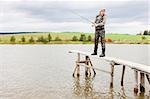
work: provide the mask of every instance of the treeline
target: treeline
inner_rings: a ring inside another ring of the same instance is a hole
[[[40,36],[37,38],[36,38],[33,36],[32,36],[28,39],[24,36],[22,36],[20,40],[19,41],[19,42],[24,43],[33,43],[40,42],[38,43],[42,42],[40,43],[45,43],[45,44],[50,42],[53,41],[62,41],[60,40],[62,39],[57,36],[53,39],[55,40],[53,40],[51,34],[48,34],[47,37],[41,36]],[[16,37],[15,36],[11,36],[10,38],[10,42],[13,43],[17,42],[16,41]]]
[[[90,41],[88,42],[93,41],[94,41],[94,37],[93,39],[91,35],[86,36],[85,34],[81,34],[80,37],[74,36],[72,37],[72,41],[81,41],[85,42]],[[105,38],[105,41],[108,42],[112,42],[114,41],[110,38]]]
[[[136,35],[150,35],[150,31],[148,30],[144,30],[144,31]]]
[[[86,36],[85,34],[81,34],[79,38],[77,36],[73,36],[72,39],[72,41],[92,41],[92,36],[90,35]]]

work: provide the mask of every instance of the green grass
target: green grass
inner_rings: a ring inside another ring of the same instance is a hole
[[[90,44],[94,42],[87,42],[75,41],[71,41],[73,36],[77,36],[78,40],[79,39],[81,34],[85,34],[86,36],[91,35],[93,39],[94,37],[94,33],[89,33],[73,32],[42,32],[40,33],[35,33],[19,34],[12,34],[4,35],[0,35],[0,43],[3,44],[12,44],[12,42],[10,42],[10,40],[11,36],[15,36],[16,39],[15,44],[30,44],[30,42],[28,42],[31,37],[32,36],[36,41],[40,36],[44,36],[42,37],[47,38],[48,34],[50,33],[52,37],[52,39],[53,41],[47,43],[50,44]],[[142,35],[136,35],[120,34],[106,34],[106,39],[110,38],[114,41],[110,43],[128,44],[150,44],[150,36],[144,36],[147,38],[144,40],[142,40]],[[24,43],[21,42],[21,38],[24,36],[26,38],[26,42]],[[55,41],[53,40],[57,37],[61,38],[62,41]],[[36,42],[33,44],[44,44],[41,42]]]

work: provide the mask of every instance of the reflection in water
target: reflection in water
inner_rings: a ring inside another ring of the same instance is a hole
[[[80,78],[78,77],[76,78],[74,78],[74,93],[78,96],[92,96],[93,90],[92,79],[89,77],[85,77],[85,79],[84,84],[81,84],[80,82]]]
[[[93,88],[93,83],[92,82],[94,78],[89,77],[85,77],[85,79],[82,85],[79,77],[76,78],[74,78],[74,87],[73,85],[74,90],[74,94],[78,96],[85,97],[83,98],[91,97],[91,98],[95,96],[95,92]]]
[[[96,92],[93,87],[93,83],[94,77],[93,78],[89,77],[85,77],[85,80],[84,78],[83,83],[80,82],[82,82],[79,77],[75,78],[74,79],[74,87],[73,85],[74,90],[74,94],[77,96],[87,99],[87,98],[94,99],[105,98],[109,97],[110,98],[108,99],[113,99],[112,89],[111,88],[110,92],[106,93]],[[102,96],[105,95],[107,96]],[[109,96],[108,95],[109,93]]]
[[[114,99],[118,98],[121,99],[132,98],[127,96],[126,95],[124,90],[124,86],[123,88],[122,86],[119,92],[115,92],[113,88],[109,88],[109,92],[101,93],[103,92],[97,91],[95,90],[93,86],[93,82],[94,78],[89,77],[85,77],[85,78],[82,83],[81,79],[80,81],[80,77],[76,77],[78,78],[74,78],[74,87],[73,85],[74,90],[73,90],[75,95],[86,99],[88,98],[89,99]],[[101,91],[104,89],[100,89]]]

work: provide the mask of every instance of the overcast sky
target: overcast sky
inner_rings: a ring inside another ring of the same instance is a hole
[[[0,0],[0,32],[11,32],[22,31],[26,31],[33,32],[31,31],[41,32],[58,31],[62,32],[67,31],[73,32],[71,31],[82,32],[94,32],[94,29],[88,21],[82,19],[78,16],[70,12],[73,11],[91,20],[94,20],[96,15],[98,14],[99,9],[104,8],[106,9],[106,14],[107,18],[106,25],[106,29],[107,33],[119,33],[136,34],[143,31],[144,30],[149,28],[149,25],[148,14],[150,18],[150,10],[148,10],[148,5],[150,5],[150,3],[148,4],[149,0],[109,0],[93,0],[89,1],[85,0],[70,0],[66,1],[62,0],[53,1],[43,0]]]

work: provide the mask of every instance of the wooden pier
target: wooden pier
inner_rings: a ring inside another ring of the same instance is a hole
[[[135,74],[135,83],[134,92],[137,93],[139,92],[138,88],[139,90],[140,88],[140,93],[145,92],[145,83],[146,77],[149,84],[150,86],[150,66],[137,63],[129,61],[116,58],[112,57],[100,57],[96,55],[91,55],[91,53],[87,52],[80,51],[76,50],[70,50],[69,53],[76,53],[77,55],[77,57],[76,66],[74,70],[73,77],[79,77],[80,75],[80,66],[85,66],[85,76],[91,76],[92,74],[91,70],[92,72],[93,70],[93,76],[97,75],[96,74],[95,70],[96,70],[107,73],[108,75],[109,73],[111,77],[110,86],[112,89],[113,85],[114,71],[115,66],[118,65],[122,66],[122,73],[120,83],[121,86],[123,86],[125,70],[126,67],[128,67],[134,70]],[[93,58],[101,59],[99,60],[104,60],[110,63],[111,69],[111,71],[107,71],[97,68],[94,67],[90,58],[92,57]],[[85,56],[85,57],[82,61],[81,59],[81,55]],[[140,79],[138,79],[139,77],[140,75]]]

